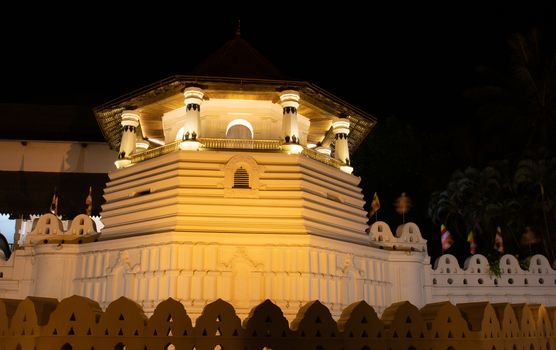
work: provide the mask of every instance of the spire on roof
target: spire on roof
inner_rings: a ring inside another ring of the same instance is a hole
[[[286,79],[285,75],[279,70],[265,57],[241,36],[241,24],[239,19],[238,21],[235,36],[202,62],[191,72],[193,75],[219,77],[249,78],[270,79]]]

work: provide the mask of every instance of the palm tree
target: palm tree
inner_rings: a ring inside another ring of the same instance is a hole
[[[556,211],[553,200],[556,188],[556,157],[551,155],[551,153],[545,149],[540,149],[536,154],[532,154],[527,158],[521,160],[517,165],[517,169],[514,176],[514,187],[516,194],[520,197],[520,201],[525,204],[527,209],[525,213],[533,222],[529,225],[531,226],[537,223],[537,232],[541,233],[541,238],[545,251],[546,256],[551,260],[556,257],[551,231],[556,223]]]
[[[497,225],[502,212],[501,208],[510,205],[501,201],[501,191],[502,187],[500,173],[493,167],[487,167],[481,171],[470,167],[462,171],[458,170],[454,172],[446,190],[434,193],[429,204],[429,216],[435,225],[446,224],[459,239],[465,239],[469,231],[473,230],[477,236],[485,242],[489,242],[491,229]],[[484,243],[481,250],[485,249]]]

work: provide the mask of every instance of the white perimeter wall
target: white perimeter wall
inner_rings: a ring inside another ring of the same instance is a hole
[[[76,294],[92,298],[105,307],[112,301],[123,295],[139,303],[150,314],[157,304],[171,296],[186,305],[192,317],[196,318],[206,304],[220,298],[232,303],[242,318],[251,308],[266,299],[270,299],[282,309],[288,319],[292,319],[300,306],[309,301],[318,299],[329,307],[334,317],[338,317],[342,309],[353,302],[363,299],[380,313],[389,305],[397,301],[408,300],[419,307],[429,303],[449,300],[454,303],[481,301],[522,303],[543,303],[548,306],[556,306],[556,273],[545,258],[539,255],[532,257],[529,269],[525,271],[516,266],[517,260],[510,256],[504,256],[500,262],[503,271],[501,277],[489,276],[485,257],[474,255],[462,269],[455,258],[449,255],[440,257],[434,270],[428,263],[428,255],[422,251],[394,250],[338,241],[323,237],[308,235],[206,234],[161,233],[83,244],[43,244],[39,242],[19,250],[7,261],[0,261],[0,297],[22,299],[29,295],[53,297],[60,299]]]
[[[380,313],[393,302],[404,300],[423,306],[424,301],[420,286],[424,283],[427,257],[425,252],[393,252],[356,244],[335,241],[328,238],[300,235],[215,234],[193,234],[189,235],[165,233],[78,245],[64,244],[37,244],[18,251],[9,261],[0,262],[0,298],[23,298],[29,295],[62,298],[76,294],[86,296],[98,301],[104,308],[112,301],[123,295],[136,301],[150,313],[157,304],[169,297],[175,298],[188,306],[188,312],[197,317],[206,304],[220,298],[231,302],[241,316],[246,316],[250,309],[266,299],[270,299],[280,306],[289,319],[293,319],[299,307],[309,301],[318,299],[329,307],[336,318],[352,302],[364,299]],[[413,288],[406,288],[409,282]]]

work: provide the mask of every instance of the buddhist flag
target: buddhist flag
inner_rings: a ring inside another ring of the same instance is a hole
[[[91,216],[92,212],[92,207],[93,203],[92,196],[92,186],[90,186],[88,196],[86,197],[85,204],[86,207],[85,212],[88,216]]]
[[[498,226],[497,229],[495,238],[494,249],[500,253],[504,253],[504,248],[503,239],[500,226]]]
[[[380,202],[378,197],[377,192],[375,192],[373,198],[371,205],[371,212],[370,210],[369,216],[375,215],[378,211],[380,208]]]
[[[446,252],[452,245],[453,244],[453,240],[451,234],[446,228],[446,227],[443,223],[441,226],[441,239],[442,249],[442,253]]]
[[[475,254],[477,253],[477,249],[478,245],[476,242],[474,233],[472,232],[474,231],[470,231],[468,235],[467,240],[469,242],[470,246],[470,254],[474,255]]]
[[[55,189],[51,202],[50,208],[50,212],[55,215],[57,216],[58,206],[58,196]]]

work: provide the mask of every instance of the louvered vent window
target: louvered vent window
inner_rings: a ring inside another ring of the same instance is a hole
[[[249,175],[247,171],[247,170],[242,167],[240,167],[235,171],[234,176],[234,184],[233,188],[239,188],[248,189],[250,188],[249,183]]]

